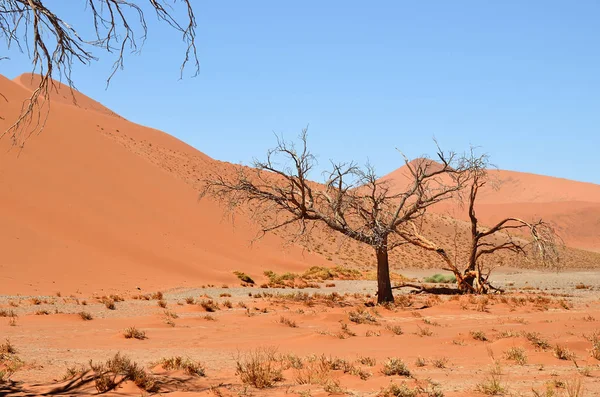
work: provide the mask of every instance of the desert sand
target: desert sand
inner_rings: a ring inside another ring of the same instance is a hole
[[[28,140],[24,149],[12,148],[9,139],[0,140],[0,339],[4,370],[14,363],[16,371],[0,389],[1,395],[91,395],[99,392],[88,362],[102,363],[119,352],[137,363],[159,392],[171,395],[313,395],[347,394],[361,396],[403,392],[424,396],[481,396],[495,391],[514,396],[565,395],[580,384],[587,396],[600,395],[600,308],[598,299],[600,255],[600,185],[510,171],[495,171],[501,187],[484,191],[477,212],[485,225],[509,214],[525,218],[541,217],[552,222],[567,245],[561,272],[515,269],[520,264],[505,256],[493,280],[507,292],[486,297],[410,294],[408,289],[396,290],[397,304],[389,307],[373,307],[375,286],[372,277],[374,258],[370,250],[327,234],[307,245],[288,244],[283,235],[268,235],[252,244],[258,230],[246,213],[239,213],[233,223],[218,203],[197,197],[202,178],[215,170],[233,172],[235,166],[215,160],[166,133],[132,123],[84,95],[58,84],[44,132]],[[13,81],[0,76],[0,90],[6,98],[0,105],[0,129],[5,130],[15,118],[37,77],[24,74]],[[396,278],[422,279],[439,271],[439,259],[408,247],[391,257]],[[427,231],[450,245],[454,232],[463,236],[467,226],[462,213],[452,206],[437,206],[428,218]],[[258,351],[273,370],[273,387],[259,388],[245,381],[236,367]],[[359,270],[353,276],[303,280],[301,274],[313,266]],[[138,395],[147,393],[139,383],[127,379],[106,395]],[[197,365],[195,374],[167,367],[160,359],[180,356]],[[265,270],[296,273],[296,281],[269,287]],[[385,177],[401,188],[406,174],[401,168]],[[131,326],[144,333],[144,339],[126,339],[124,333]],[[242,271],[257,282],[253,285],[243,284],[233,271]],[[403,361],[408,371],[386,376],[393,364],[402,369],[399,360]]]

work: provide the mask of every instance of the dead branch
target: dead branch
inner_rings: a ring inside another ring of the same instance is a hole
[[[72,24],[58,15],[48,0],[2,0],[0,4],[0,36],[6,39],[8,48],[15,46],[23,53],[25,47],[33,63],[32,72],[40,75],[40,80],[30,97],[23,102],[21,112],[16,121],[5,131],[0,134],[0,139],[8,135],[15,146],[22,146],[30,135],[43,129],[49,112],[48,101],[55,86],[55,79],[65,80],[72,91],[75,86],[71,76],[73,63],[89,64],[97,60],[92,51],[96,48],[111,54],[116,58],[107,81],[107,85],[118,70],[123,68],[126,53],[139,51],[145,40],[147,33],[146,13],[140,4],[145,2],[130,0],[81,0],[86,8],[89,23],[94,26],[94,37],[83,38]],[[190,0],[173,0],[174,3],[181,3],[186,10],[187,19],[180,21],[175,17],[171,5],[165,0],[148,0],[148,8],[154,11],[159,20],[182,34],[182,39],[187,47],[181,67],[181,74],[190,62],[194,64],[195,76],[199,71],[199,64],[196,47],[196,20]]]

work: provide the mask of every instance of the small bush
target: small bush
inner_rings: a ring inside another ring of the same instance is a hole
[[[35,313],[35,315],[50,315],[50,312],[48,310],[42,309],[41,310],[37,310]]]
[[[528,341],[537,349],[544,350],[550,349],[550,345],[547,340],[544,339],[539,333],[533,332],[526,332],[523,334]]]
[[[382,389],[378,395],[378,397],[417,397],[419,394],[419,389],[413,389],[409,388],[405,383],[399,385],[392,383],[386,388]]]
[[[575,354],[571,352],[568,348],[556,344],[553,350],[553,355],[557,358],[561,360],[572,360],[575,358]]]
[[[158,303],[158,306],[162,308],[166,308],[167,306],[167,302],[161,299],[162,300],[158,300],[157,305]]]
[[[218,304],[211,299],[204,299],[199,303],[201,307],[202,307],[208,312],[214,312],[218,310],[219,310],[219,308]]]
[[[160,291],[153,293],[151,297],[152,297],[153,300],[157,300],[162,301],[164,297],[163,293]]]
[[[232,302],[230,300],[226,300],[222,303],[226,308],[231,309],[233,306]]]
[[[92,315],[88,312],[83,311],[78,313],[81,318],[85,321],[89,321],[93,319]]]
[[[208,321],[217,321],[217,320],[214,316],[210,314],[207,314],[203,316],[203,320],[204,319]]]
[[[112,310],[116,310],[116,306],[114,301],[112,300],[104,300],[103,302],[105,305],[107,309]]]
[[[142,340],[147,339],[145,331],[140,330],[135,327],[128,327],[123,333],[124,337],[127,339],[135,339]]]
[[[507,389],[501,384],[499,375],[492,373],[482,382],[476,385],[476,390],[486,395],[496,396],[497,395],[504,395]]]
[[[16,348],[14,347],[8,338],[7,338],[4,343],[0,345],[0,357],[5,354],[16,354],[17,352]]]
[[[432,336],[433,334],[433,332],[427,327],[421,327],[417,325],[418,330],[417,335],[422,337],[427,336]]]
[[[424,282],[431,283],[456,283],[457,281],[456,277],[453,275],[434,274],[433,276],[428,277],[424,278]]]
[[[488,341],[488,339],[484,332],[482,331],[471,331],[470,333],[473,339],[481,341]]]
[[[248,384],[260,389],[273,387],[278,382],[283,380],[281,364],[276,357],[276,349],[272,348],[260,348],[243,355],[239,354],[236,361],[236,372],[243,384]]]
[[[526,364],[527,360],[527,357],[524,349],[519,347],[512,347],[505,352],[505,355],[506,359],[511,360],[516,362],[517,364],[522,365]]]
[[[349,312],[348,316],[350,321],[354,322],[358,324],[377,324],[378,322],[376,318],[370,313],[362,307],[360,307],[355,310]]]
[[[168,358],[163,358],[158,362],[164,369],[168,371],[173,370],[183,370],[188,375],[204,377],[206,376],[205,369],[204,365],[197,361],[192,360],[189,358],[184,358],[180,356],[177,356]]]
[[[362,356],[357,359],[357,362],[363,365],[369,366],[372,367],[376,365],[376,359],[371,357],[368,357]]]
[[[185,301],[188,305],[190,305],[194,304],[195,300],[193,297],[187,297],[186,296]]]
[[[446,368],[446,366],[448,362],[449,361],[447,357],[440,357],[442,358],[437,358],[432,360],[432,365],[437,368],[442,369]]]
[[[399,375],[400,376],[405,376],[407,377],[411,375],[410,372],[402,360],[398,358],[389,358],[384,364],[382,369],[382,373],[387,376]]]
[[[396,335],[402,335],[403,333],[401,326],[397,325],[389,325],[385,328],[392,332]]]
[[[118,385],[117,378],[121,378],[121,381],[132,381],[135,385],[148,392],[156,392],[158,388],[158,384],[153,376],[149,374],[140,366],[128,358],[117,353],[114,357],[106,361],[106,363],[96,364],[90,361],[90,366],[93,372],[93,377],[96,389],[100,394],[115,389]]]
[[[233,272],[242,282],[250,284],[255,284],[254,280],[251,277],[244,273],[239,271],[235,271]]]
[[[422,358],[423,357],[418,357],[415,362],[415,365],[418,367],[423,367],[427,365],[426,359]]]
[[[280,323],[292,328],[297,328],[298,326],[296,322],[294,320],[281,316],[279,320],[279,324]]]

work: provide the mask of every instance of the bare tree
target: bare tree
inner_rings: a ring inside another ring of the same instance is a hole
[[[389,182],[378,178],[372,166],[360,167],[354,163],[332,163],[329,171],[325,173],[325,184],[318,184],[309,180],[310,174],[318,162],[307,147],[307,129],[301,133],[299,147],[278,138],[277,147],[268,151],[266,161],[254,161],[253,168],[239,167],[234,175],[216,174],[207,179],[199,197],[211,196],[226,204],[231,211],[245,204],[260,223],[263,234],[282,228],[296,227],[295,233],[300,236],[311,232],[316,224],[372,247],[377,257],[378,303],[393,302],[392,286],[390,281],[388,256],[390,251],[408,242],[403,237],[410,224],[422,216],[429,207],[449,198],[461,190],[468,174],[454,153],[445,153],[438,147],[438,163],[423,158],[412,162],[404,158],[411,181],[404,191],[394,194]]]
[[[152,10],[159,20],[182,34],[182,39],[187,47],[181,68],[181,74],[189,62],[194,63],[196,75],[199,69],[195,40],[196,36],[196,20],[190,0],[174,0],[170,2],[163,0],[69,0],[70,7],[81,6],[86,7],[87,20],[82,22],[94,27],[94,37],[85,38],[76,30],[72,21],[66,21],[56,13],[51,1],[45,0],[0,0],[0,38],[6,39],[7,47],[16,46],[21,51],[27,51],[33,63],[33,72],[41,75],[38,86],[24,103],[19,117],[8,129],[0,134],[0,138],[9,135],[15,145],[22,145],[30,135],[43,129],[49,110],[41,111],[49,98],[56,77],[65,81],[72,88],[71,70],[74,63],[88,64],[98,60],[92,52],[95,48],[108,53],[116,54],[112,70],[107,80],[107,85],[118,70],[124,66],[124,57],[127,51],[137,52],[144,43],[148,29],[145,12]],[[176,18],[173,7],[170,3],[181,4],[185,9],[186,16],[182,22]],[[0,61],[7,59],[0,57]]]
[[[466,263],[463,267],[458,263],[456,254],[453,261],[444,248],[422,235],[415,224],[411,223],[411,228],[403,230],[402,237],[408,242],[427,250],[436,252],[443,260],[445,264],[444,270],[453,272],[457,280],[458,287],[462,292],[471,293],[486,293],[490,290],[499,290],[490,284],[489,279],[492,268],[485,265],[483,259],[500,251],[506,251],[525,256],[529,254],[546,266],[558,265],[560,260],[559,249],[562,243],[549,223],[542,220],[528,221],[519,218],[511,217],[505,218],[488,228],[480,226],[476,214],[475,207],[478,193],[481,188],[488,184],[490,179],[488,173],[489,163],[487,155],[475,156],[472,148],[469,155],[463,158],[464,167],[469,170],[468,185],[468,214],[470,222],[470,243]],[[515,236],[510,232],[516,232],[520,235]],[[404,284],[408,286],[415,286],[410,284]]]

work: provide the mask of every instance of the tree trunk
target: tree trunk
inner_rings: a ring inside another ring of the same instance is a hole
[[[387,244],[376,248],[377,264],[377,279],[378,283],[377,302],[379,304],[391,302],[394,302],[394,297],[392,291],[391,281],[390,280],[388,255]]]

